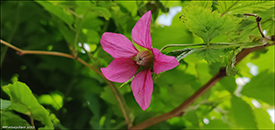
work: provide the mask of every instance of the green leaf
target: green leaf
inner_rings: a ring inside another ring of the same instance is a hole
[[[229,125],[224,122],[222,122],[224,121],[219,119],[215,119],[213,120],[209,120],[209,124],[205,125],[204,125],[203,129],[211,129],[209,130],[216,129],[230,129],[230,127],[228,126]]]
[[[72,1],[48,1],[54,5],[61,7],[71,8],[75,6],[76,6],[76,2]]]
[[[190,111],[186,113],[185,113],[184,117],[189,121],[192,123],[193,128],[198,128],[199,126],[199,118],[196,112],[197,111]]]
[[[179,21],[179,17],[181,14],[182,13],[178,13],[178,14],[174,16],[171,26],[166,26],[162,27],[158,26],[152,26],[152,38],[153,46],[159,49],[168,44],[177,44],[192,43],[193,41],[192,33],[190,33],[186,27],[187,26],[184,26],[182,22]],[[166,51],[171,51],[177,49],[182,49],[182,46],[181,48],[173,47],[172,49],[168,48],[167,47]]]
[[[52,105],[54,109],[55,108],[56,110],[60,110],[58,109],[62,108],[63,104],[63,98],[61,94],[59,93],[52,93],[50,94],[46,94],[42,95],[38,98],[38,102],[41,104]]]
[[[123,115],[117,100],[116,99],[116,98],[113,92],[110,87],[107,86],[104,88],[104,92],[101,93],[100,97],[111,104],[112,104],[112,109],[116,112],[114,113],[118,116],[121,116],[122,118]],[[121,97],[120,98],[124,108],[128,117],[128,119],[132,121],[133,120],[132,113],[125,101],[123,96],[116,87],[115,90],[117,92],[117,96]]]
[[[159,2],[163,2],[162,3],[165,7],[169,8],[181,5],[181,1],[161,1]]]
[[[109,20],[109,19],[111,16],[111,14],[107,8],[103,7],[93,7],[92,10],[93,11],[99,15],[99,16],[103,17],[107,20]]]
[[[272,7],[274,7],[274,1],[267,0],[243,1],[225,1],[219,0],[217,8],[220,13],[233,14],[237,14],[252,13],[256,11],[264,11]]]
[[[1,98],[1,110],[3,110],[7,108],[11,105],[11,101],[9,100],[5,100]]]
[[[272,121],[271,122],[270,117],[266,110],[259,108],[255,108],[257,109],[253,109],[253,111],[255,116],[256,122],[257,120],[257,125],[259,129],[274,129],[274,125]]]
[[[87,37],[87,42],[90,43],[96,43],[96,44],[100,43],[100,37],[98,33],[99,32],[94,31],[96,30],[89,29],[89,31],[88,29],[86,33]]]
[[[93,12],[92,10],[95,6],[95,5],[88,1],[80,1],[76,2],[77,6],[75,10],[75,13],[82,17],[76,21],[77,26],[81,26],[84,30],[84,28],[90,30],[88,29],[99,31],[101,31],[101,26],[103,22],[98,16],[101,15],[96,12]],[[91,23],[92,20],[92,25]],[[89,36],[88,37],[89,39]]]
[[[117,29],[118,32],[123,33],[126,37],[130,38],[131,37],[131,33],[130,33],[132,29],[138,20],[138,17],[136,17],[136,20],[128,14],[121,11],[120,11],[116,13],[112,12],[113,17],[111,18],[114,20],[115,26],[112,26],[111,29]]]
[[[274,58],[275,60],[274,54],[275,46],[264,47],[269,51],[263,53],[255,52],[253,52],[249,54],[236,65],[236,66],[239,71],[239,72],[242,76],[252,78],[253,76],[250,72],[250,68],[247,66],[249,62],[250,63],[251,63],[257,66],[258,66],[258,72],[260,73],[266,70],[267,70],[272,73],[274,73],[275,68],[274,65]],[[255,55],[258,53],[259,56],[255,57]]]
[[[210,71],[208,66],[209,64],[204,61],[200,61],[196,63],[195,64],[195,69],[197,74],[196,77],[199,81],[201,84],[206,84],[204,83],[208,82],[209,79],[204,77],[209,77],[213,76],[208,72]],[[205,97],[207,94],[204,94]]]
[[[98,32],[101,31],[101,26],[103,25],[103,21],[99,19],[99,18],[97,14],[93,12],[89,12],[91,13],[88,13],[84,19],[84,21],[82,27],[83,28],[90,29],[94,30]],[[94,24],[91,24],[91,22],[92,20],[93,21],[92,23]]]
[[[117,11],[119,8],[116,2],[112,1],[97,1],[96,4],[101,7],[104,7],[108,9],[113,9],[111,10]]]
[[[1,129],[5,127],[3,126],[8,126],[6,127],[13,126],[20,126],[24,127],[31,126],[29,123],[18,115],[13,113],[14,112],[8,111],[1,111]],[[8,129],[7,127],[6,129]]]
[[[97,97],[96,97],[97,95],[89,93],[90,92],[86,92],[84,95],[84,97],[86,100],[88,104],[89,109],[94,113],[92,114],[94,114],[89,123],[90,123],[93,128],[96,129],[102,129],[102,128],[99,122],[100,120],[100,106],[101,106],[99,102]]]
[[[197,5],[189,4],[191,5],[184,6],[182,10],[183,15],[182,19],[185,24],[189,30],[197,35],[203,39],[204,43],[209,44],[212,39],[227,32],[229,32],[237,28],[237,23],[240,21],[230,16],[219,17],[222,15],[216,11],[212,12],[212,8],[205,8]]]
[[[111,89],[109,88],[111,87],[104,87],[104,92],[101,93],[100,97],[109,103],[114,105],[118,105],[118,103]]]
[[[83,18],[84,16],[87,12],[88,10],[89,12],[90,8],[94,6],[90,1],[80,1],[76,2],[76,4],[77,5],[74,11],[76,14],[79,14],[77,15],[81,17],[79,18]]]
[[[156,112],[152,112],[150,111],[146,113],[141,113],[135,118],[134,123],[137,124],[141,123],[145,120],[150,118],[151,117],[156,116],[157,113]]]
[[[9,85],[4,85],[3,87],[2,85],[2,90],[10,97],[11,97],[10,92]]]
[[[191,0],[190,5],[194,6],[195,5],[200,6],[206,8],[212,8],[212,1],[192,1]]]
[[[227,90],[232,94],[233,94],[237,87],[237,84],[236,84],[234,76],[230,75],[232,76],[225,77],[223,78],[219,81],[223,87]]]
[[[178,106],[181,103],[193,94],[201,85],[197,82],[197,78],[193,75],[187,74],[181,69],[178,67],[174,69],[166,72],[154,81],[155,85],[154,89],[154,93],[152,97],[152,101],[151,105],[148,109],[148,110],[155,111],[160,111],[167,112]]]
[[[258,16],[260,16],[263,20],[261,21],[262,29],[267,31],[267,35],[266,33],[267,36],[271,36],[275,34],[275,19],[274,21],[275,14],[274,12],[275,8],[273,4],[273,7],[265,11],[261,12],[257,12]]]
[[[229,51],[231,50],[225,49],[217,49],[205,48],[203,49],[199,49],[194,52],[195,55],[196,53],[197,57],[198,57],[205,60],[209,63],[213,63],[218,62],[222,63],[226,61],[227,61],[227,57],[231,56],[230,55]]]
[[[253,113],[252,109],[245,101],[240,98],[237,97],[233,95],[231,99],[231,109],[227,115],[229,118],[229,124],[231,128],[246,129],[257,129],[255,118],[254,114]]]
[[[47,1],[35,1],[44,7],[47,11],[55,15],[65,22],[69,25],[72,25],[74,19],[70,12],[68,10],[70,9],[66,8],[62,8],[52,4],[53,3],[51,3]]]
[[[274,55],[275,51],[274,53],[275,49],[275,46],[269,46],[271,47],[266,47],[267,51],[266,53],[262,54],[261,54],[259,58],[253,58],[253,54],[251,54],[245,62],[250,62],[258,66],[259,68],[259,72],[264,71],[268,69],[272,73],[274,73],[275,68],[274,65],[275,53]]]
[[[130,12],[133,17],[135,17],[137,13],[138,7],[136,3],[136,1],[119,1],[116,3],[120,4]]]
[[[48,128],[53,128],[53,125],[50,119],[48,111],[41,105],[39,104],[37,100],[34,96],[31,91],[26,84],[19,82],[15,82],[14,84],[10,84],[6,86],[5,85],[6,89],[9,89],[11,101],[11,105],[10,107],[14,110],[21,113],[31,116],[35,119],[40,121],[42,121],[40,122]]]
[[[274,73],[271,73],[267,71],[263,71],[256,76],[251,78],[251,81],[244,86],[241,92],[244,95],[253,98],[261,100],[271,105],[274,105],[274,92],[275,94],[274,85]]]
[[[70,29],[64,24],[60,22],[57,21],[57,25],[59,30],[64,37],[66,41],[72,45],[73,45],[75,36],[75,32],[74,32]]]

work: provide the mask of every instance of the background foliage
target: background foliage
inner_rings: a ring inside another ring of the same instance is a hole
[[[170,55],[179,56],[179,54],[185,54],[186,50],[196,50],[187,56],[181,57],[177,57],[181,63],[178,67],[159,76],[154,82],[154,88],[151,105],[146,111],[141,111],[133,96],[129,84],[125,84],[122,88],[118,88],[121,84],[115,83],[118,90],[125,99],[130,112],[129,116],[134,125],[139,124],[149,118],[172,110],[180,104],[213,77],[220,67],[228,65],[234,61],[234,57],[240,49],[261,44],[256,40],[252,41],[249,36],[261,37],[254,17],[244,17],[242,13],[254,13],[262,18],[262,27],[268,36],[274,35],[275,26],[274,1],[254,1],[250,2],[236,1],[213,1],[209,2],[171,1],[114,1],[13,1],[1,1],[1,39],[6,41],[24,50],[39,50],[64,52],[81,58],[92,66],[105,67],[112,61],[112,57],[102,50],[100,43],[100,37],[105,32],[113,32],[120,33],[131,39],[131,31],[137,20],[148,10],[152,11],[151,35],[154,47],[159,49],[168,44],[191,44],[203,43],[211,46],[199,48],[191,47],[174,47],[168,48],[163,52]],[[102,77],[89,68],[74,60],[56,56],[36,55],[28,55],[20,56],[13,50],[1,44],[1,126],[12,126],[16,125],[27,126],[34,124],[36,128],[75,129],[85,128],[90,129],[105,129],[110,128],[114,129],[127,128],[123,115],[114,94]],[[275,129],[266,110],[274,107],[274,45],[249,54],[236,67],[230,76],[224,78],[186,109],[183,116],[175,117],[147,128],[167,129],[202,128],[226,128]],[[157,21],[158,16],[168,12],[173,6],[182,6],[183,10],[174,17],[171,26],[161,26]],[[246,43],[233,48],[229,45],[224,48],[216,43]],[[250,82],[246,84],[235,83],[243,77],[249,78]],[[252,104],[254,100],[260,102],[260,107]],[[174,50],[185,49],[180,51],[177,55]],[[253,71],[253,66],[259,69]],[[205,123],[206,118],[210,123]]]

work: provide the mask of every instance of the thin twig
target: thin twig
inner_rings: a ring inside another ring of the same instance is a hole
[[[261,21],[261,17],[257,16],[257,14],[253,14],[245,13],[244,15],[248,16],[252,16],[256,17],[257,26],[259,30],[259,31],[261,34],[263,38],[267,38],[266,37],[262,30],[260,22]]]
[[[261,18],[259,17],[256,18],[257,26],[258,27],[260,34],[261,32],[262,37],[265,38],[266,37],[262,30],[260,22],[261,20]]]
[[[116,89],[115,85],[107,79],[105,77],[100,71],[97,67],[89,65],[89,64],[80,58],[69,54],[59,52],[43,51],[37,51],[27,50],[23,50],[14,46],[9,43],[6,42],[1,39],[0,38],[0,42],[5,45],[17,51],[17,54],[21,56],[24,55],[30,54],[45,55],[50,55],[64,57],[77,60],[77,61],[93,70],[94,71],[105,80],[108,85],[109,85],[115,96],[118,102],[126,122],[128,126],[131,126],[131,122],[128,114],[127,113],[125,108],[124,107],[123,102],[125,102],[125,100],[120,98]]]

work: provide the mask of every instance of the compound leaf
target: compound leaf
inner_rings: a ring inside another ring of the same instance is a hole
[[[184,7],[183,6],[182,12],[184,13],[182,17],[181,17],[183,21],[189,30],[194,33],[198,36],[201,37],[206,44],[209,44],[212,39],[222,34],[232,31],[237,28],[237,22],[238,24],[239,20],[237,20],[233,17],[229,16],[219,17],[222,15],[216,11],[212,12],[212,8],[205,8],[201,6],[191,4]]]
[[[274,1],[265,0],[251,1],[224,1],[220,0],[219,2],[218,0],[218,4],[217,8],[220,13],[231,14],[237,14],[252,13],[256,11],[264,11],[272,7],[274,7]]]

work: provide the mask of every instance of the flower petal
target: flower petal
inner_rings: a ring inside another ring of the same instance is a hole
[[[132,37],[133,41],[139,45],[148,49],[151,49],[152,47],[152,42],[150,30],[151,18],[151,11],[149,11],[143,15],[137,22],[133,29],[132,30]]]
[[[154,59],[153,69],[155,73],[159,74],[161,72],[166,71],[172,69],[177,66],[179,65],[179,63],[175,57],[171,56],[167,56],[161,53],[158,49],[154,48],[152,50],[155,60]]]
[[[124,36],[125,35],[115,33],[105,32],[102,36],[100,42],[102,46],[103,50],[110,54],[113,58],[131,58],[135,56],[138,52],[138,51],[134,46],[130,40]]]
[[[107,79],[111,81],[116,82],[122,83],[127,81],[133,77],[137,71],[138,67],[139,67],[134,60],[127,58],[116,58],[105,68],[101,68],[101,70],[103,74]]]
[[[136,75],[133,79],[131,84],[131,88],[135,99],[143,111],[144,111],[149,107],[151,100],[151,98],[153,90],[153,82],[151,74],[150,68],[143,70]]]

